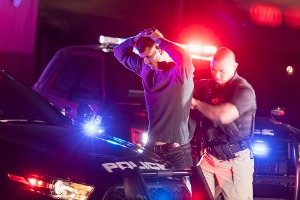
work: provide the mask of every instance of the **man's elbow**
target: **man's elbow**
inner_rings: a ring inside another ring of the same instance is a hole
[[[113,53],[115,57],[117,53],[117,47],[115,47],[114,49],[113,47]]]
[[[122,53],[121,55],[120,50],[119,52],[117,48],[116,50],[116,46],[113,50],[114,57],[118,59],[116,60],[119,60],[122,64]]]

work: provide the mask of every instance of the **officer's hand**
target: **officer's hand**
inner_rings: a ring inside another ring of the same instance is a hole
[[[197,100],[194,98],[192,98],[190,109],[197,109]]]

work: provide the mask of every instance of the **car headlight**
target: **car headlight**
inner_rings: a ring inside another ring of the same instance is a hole
[[[59,178],[41,177],[36,175],[34,176],[25,177],[13,174],[8,173],[7,176],[8,174],[9,179],[14,181],[28,185],[28,189],[34,192],[36,192],[42,194],[47,195],[56,199],[80,200],[87,200],[88,198],[92,193],[94,189],[94,187],[92,186],[86,185],[82,183],[76,183],[68,180],[58,179]]]
[[[134,128],[131,128],[131,133],[132,143],[137,145],[140,146],[144,147],[148,141],[148,132],[146,131]]]

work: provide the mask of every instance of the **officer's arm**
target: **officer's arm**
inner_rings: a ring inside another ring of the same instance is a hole
[[[217,105],[212,105],[193,98],[192,101],[192,108],[196,108],[197,109],[205,116],[210,120],[218,122],[222,124],[227,124],[232,122],[238,118],[239,117],[239,113],[235,105],[234,105],[230,103],[224,103]]]

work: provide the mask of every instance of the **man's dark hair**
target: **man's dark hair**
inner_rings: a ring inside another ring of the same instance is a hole
[[[155,42],[149,37],[145,36],[147,37],[141,37],[137,40],[136,45],[136,47],[139,53],[143,53],[147,47],[151,47],[153,46]]]

